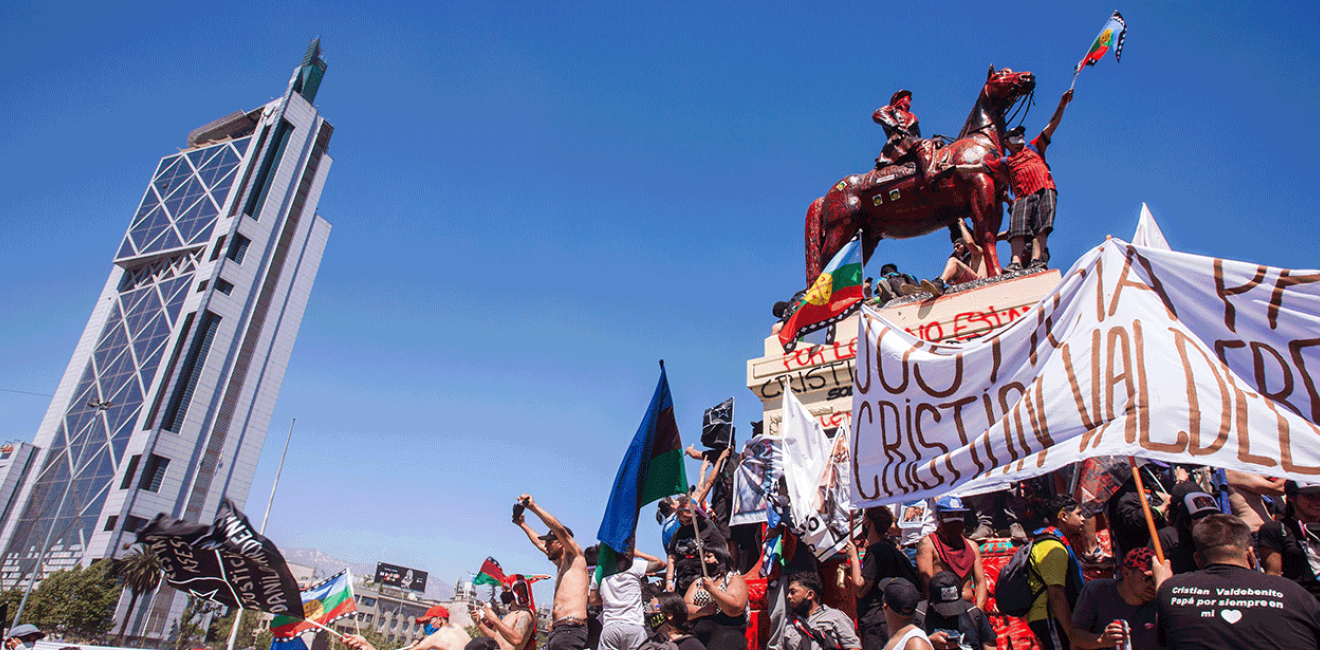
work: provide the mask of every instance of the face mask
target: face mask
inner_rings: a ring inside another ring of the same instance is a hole
[[[718,573],[720,566],[718,562],[707,562],[705,564],[708,574],[714,575]]]
[[[650,632],[654,633],[667,623],[667,616],[662,612],[651,612],[647,614],[645,621],[647,627]]]
[[[428,635],[433,634],[441,629],[435,626],[430,622],[424,623],[424,632]]]

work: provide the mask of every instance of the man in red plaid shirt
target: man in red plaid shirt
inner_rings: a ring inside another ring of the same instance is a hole
[[[1048,165],[1045,161],[1045,152],[1073,94],[1071,89],[1064,93],[1050,121],[1038,136],[1029,143],[1025,142],[1024,128],[1019,126],[1009,131],[1004,141],[1006,155],[998,161],[1005,165],[1011,188],[1015,198],[1010,209],[1010,225],[1008,233],[1012,254],[1012,262],[1004,271],[1010,272],[1023,270],[1025,264],[1032,269],[1044,269],[1048,260],[1047,239],[1052,230],[1057,200],[1057,191]],[[1027,238],[1032,238],[1031,260],[1023,260]]]

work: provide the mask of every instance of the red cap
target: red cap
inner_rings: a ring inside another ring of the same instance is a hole
[[[415,619],[416,623],[420,624],[429,619],[436,617],[441,617],[449,620],[450,615],[449,611],[444,606],[436,605],[428,609],[424,615]]]

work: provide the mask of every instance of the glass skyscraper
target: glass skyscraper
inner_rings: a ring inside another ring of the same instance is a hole
[[[160,159],[114,258],[110,274],[34,441],[36,451],[0,529],[0,583],[7,589],[73,565],[116,555],[144,522],[161,512],[193,521],[210,522],[224,497],[245,503],[280,387],[331,226],[315,212],[331,162],[327,149],[333,130],[312,105],[326,67],[318,41],[313,41],[282,97],[254,110],[227,115],[188,134],[186,149]],[[132,613],[131,635],[162,636],[181,601],[166,587]]]

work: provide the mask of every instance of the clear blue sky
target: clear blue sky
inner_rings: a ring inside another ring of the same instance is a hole
[[[651,396],[664,357],[684,438],[696,441],[702,410],[734,394],[741,439],[761,408],[744,385],[746,360],[760,355],[773,304],[803,285],[802,221],[808,205],[844,175],[869,168],[883,140],[869,116],[899,87],[911,88],[924,133],[958,133],[991,64],[1036,72],[1040,83],[1027,129],[1043,127],[1079,60],[1116,4],[1107,3],[570,3],[6,3],[0,7],[0,96],[7,124],[0,131],[0,297],[0,439],[31,439],[49,402],[56,387],[152,169],[194,128],[234,110],[255,108],[282,92],[310,37],[322,36],[329,67],[317,104],[337,129],[330,151],[335,160],[319,210],[334,226],[246,510],[256,518],[263,510],[288,421],[299,420],[268,533],[282,547],[314,547],[350,560],[414,565],[452,583],[492,554],[510,571],[550,571],[507,519],[513,497],[526,490],[590,542],[620,459]],[[1052,258],[1064,268],[1107,234],[1130,237],[1141,202],[1148,202],[1175,249],[1288,267],[1317,267],[1315,207],[1320,6],[1313,3],[1159,3],[1119,5],[1130,26],[1122,63],[1108,59],[1085,71],[1048,155],[1061,191]],[[869,271],[890,260],[921,277],[939,273],[948,241],[937,233],[923,239],[883,243]],[[648,511],[640,535],[643,549],[660,551]]]

